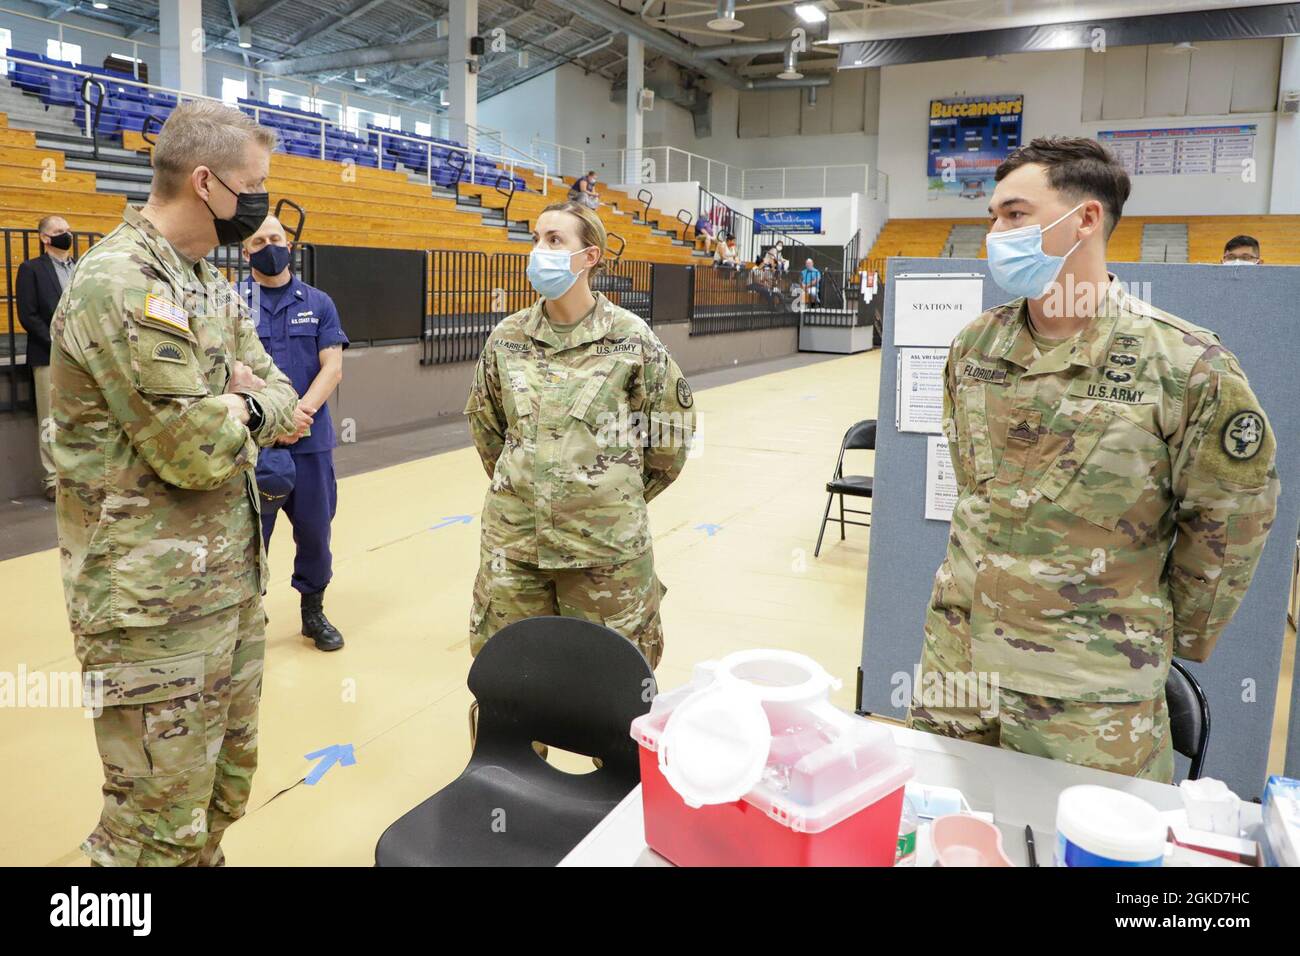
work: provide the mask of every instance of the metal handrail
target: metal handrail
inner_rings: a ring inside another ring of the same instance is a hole
[[[89,127],[89,132],[92,142],[92,155],[95,160],[99,159],[98,127],[103,107],[108,96],[107,87],[102,81],[90,75],[85,75],[82,81],[80,89],[80,96],[86,107],[86,121]],[[97,101],[92,105],[89,91],[92,87],[98,91],[99,95]],[[93,118],[91,110],[93,105]]]
[[[283,221],[280,216],[281,210],[286,204],[298,212],[298,220],[297,225],[293,232],[292,239],[293,243],[297,245],[304,227],[306,214],[304,209],[298,204],[287,197],[281,197],[276,204],[274,211],[274,216],[283,226]]]
[[[612,258],[612,264],[617,265],[626,247],[626,241],[620,234],[612,232],[607,232],[607,239],[606,248],[609,249],[609,240],[617,239],[619,243],[618,251],[611,254]]]
[[[648,213],[654,197],[652,192],[649,189],[643,188],[638,191],[635,198],[642,203],[643,207],[641,217],[645,223],[649,224]]]
[[[497,182],[493,185],[497,193],[506,197],[506,203],[503,209],[503,220],[509,229],[509,210],[515,194],[516,190],[513,176],[502,175],[498,177]],[[507,191],[501,188],[502,181],[509,182],[509,190]]]

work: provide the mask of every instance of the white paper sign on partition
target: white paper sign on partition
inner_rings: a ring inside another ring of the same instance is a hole
[[[944,384],[943,372],[949,349],[924,349],[904,348],[898,350],[898,399],[896,404],[897,416],[896,426],[899,431],[938,434],[942,433],[942,423]]]
[[[930,436],[927,440],[926,484],[925,493],[925,519],[930,520],[950,521],[957,498],[958,489],[951,463],[948,440],[941,436]]]
[[[894,346],[933,347],[947,348],[960,330],[983,312],[983,279],[980,275],[956,274],[944,277],[914,274],[898,276],[895,281]]]

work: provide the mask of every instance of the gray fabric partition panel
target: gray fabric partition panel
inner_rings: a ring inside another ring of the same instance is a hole
[[[1130,289],[1159,308],[1216,332],[1238,357],[1275,430],[1282,490],[1277,517],[1251,589],[1208,662],[1188,665],[1208,695],[1213,722],[1204,774],[1223,779],[1247,800],[1260,794],[1265,775],[1286,623],[1286,605],[1300,515],[1300,267],[1236,267],[1117,262],[1111,268]],[[983,306],[987,309],[1010,299],[990,280],[983,260],[892,258],[888,260],[873,509],[862,664],[861,708],[870,712],[902,717],[921,648],[924,619],[935,573],[944,556],[949,524],[923,518],[927,436],[895,430],[897,351],[893,345],[894,277],[900,274],[978,273],[985,276]],[[1292,706],[1287,769],[1293,777],[1300,771],[1300,708]],[[1184,776],[1188,761],[1178,757],[1178,777]]]

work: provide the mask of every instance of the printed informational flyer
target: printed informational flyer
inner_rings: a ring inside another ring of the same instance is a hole
[[[944,387],[943,372],[948,353],[948,349],[927,349],[903,348],[898,350],[897,388],[898,392],[896,405],[897,415],[896,427],[899,431],[938,434],[942,433],[942,420]]]
[[[927,443],[926,487],[925,492],[925,519],[930,520],[951,521],[958,493],[956,479],[952,469],[948,440],[942,436],[930,436]]]

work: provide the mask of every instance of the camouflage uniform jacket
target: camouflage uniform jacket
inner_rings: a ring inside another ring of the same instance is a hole
[[[257,447],[290,430],[297,393],[264,350],[245,307],[224,277],[206,261],[188,262],[135,208],[127,207],[123,222],[82,257],[52,320],[51,416],[54,422],[52,453],[59,482],[56,510],[66,602],[73,632],[91,634],[118,627],[155,626],[188,621],[239,603],[263,591],[266,577],[253,472]],[[225,391],[234,361],[244,361],[267,385],[255,395],[266,420],[255,438],[216,397]]]
[[[1091,323],[1078,335],[1041,355],[1031,335],[1024,299],[988,311],[964,329],[953,342],[946,370],[944,424],[959,488],[946,559],[937,573],[927,627],[969,630],[974,671],[998,674],[1002,687],[1054,698],[1115,702],[1149,700],[1163,689],[1172,655],[1204,661],[1246,593],[1274,516],[1279,489],[1273,432],[1237,361],[1213,335],[1126,294],[1113,280]]]
[[[672,483],[684,466],[695,423],[692,391],[675,362],[644,321],[597,294],[594,310],[571,330],[553,330],[543,311],[541,301],[500,321],[485,344],[465,408],[474,441],[491,481],[482,516],[483,550],[545,569],[594,567],[622,563],[643,554],[651,545],[646,503]]]

